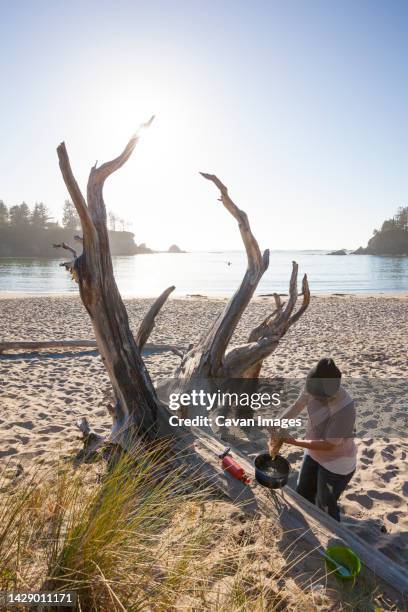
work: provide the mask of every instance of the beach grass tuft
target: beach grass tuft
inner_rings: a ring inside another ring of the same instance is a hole
[[[61,462],[50,468],[37,469],[23,479],[11,479],[6,468],[0,477],[0,590],[27,591],[76,591],[79,610],[99,611],[192,610],[246,611],[316,609],[316,590],[311,587],[316,578],[303,578],[300,582],[293,579],[292,573],[296,564],[285,559],[285,551],[279,544],[282,534],[265,518],[250,518],[229,502],[214,498],[210,489],[198,489],[192,485],[197,475],[188,474],[185,468],[163,469],[163,449],[157,448],[151,451],[141,450],[122,456],[108,473],[97,465],[84,465],[74,470],[71,463]],[[318,610],[324,610],[333,605],[333,592],[325,588],[319,595]]]

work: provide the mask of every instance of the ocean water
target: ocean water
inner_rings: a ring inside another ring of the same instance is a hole
[[[114,258],[115,275],[120,290],[124,296],[156,296],[167,287],[174,284],[176,288],[175,295],[195,294],[229,296],[237,288],[246,268],[246,257],[244,251],[224,252],[194,252],[182,254],[171,254],[165,253],[119,257]],[[350,293],[354,294],[373,293],[408,293],[408,257],[386,257],[362,255],[328,256],[326,251],[271,251],[270,265],[258,287],[257,293],[287,292],[292,259],[299,263],[299,286],[302,275],[307,272],[312,293]],[[58,266],[62,259],[0,258],[0,292],[15,292],[40,294],[57,293],[72,293],[77,291],[77,287],[63,267]]]

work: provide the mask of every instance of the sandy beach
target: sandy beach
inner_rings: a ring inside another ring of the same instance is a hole
[[[407,402],[403,393],[396,399],[387,395],[391,380],[396,385],[408,375],[407,347],[408,333],[408,297],[399,296],[339,296],[313,297],[308,311],[283,339],[278,349],[264,364],[263,375],[302,379],[315,361],[322,356],[332,356],[343,372],[344,378],[367,382],[371,391],[357,405],[361,435],[358,439],[359,458],[357,471],[341,501],[343,520],[372,544],[403,565],[408,565],[408,531]],[[36,353],[14,352],[0,356],[0,461],[12,470],[19,465],[25,470],[35,462],[51,463],[58,454],[65,456],[80,447],[75,421],[86,414],[97,432],[106,432],[109,428],[105,394],[109,389],[109,382],[97,351],[84,350],[43,352]],[[3,341],[24,340],[93,339],[90,321],[78,297],[58,296],[4,296],[0,298],[0,337]],[[225,300],[193,297],[169,300],[159,318],[150,340],[159,343],[170,343],[183,348],[194,342],[220,310]],[[271,308],[271,297],[256,298],[247,310],[233,339],[233,343],[245,341],[249,331]],[[179,358],[168,352],[146,357],[146,364],[154,380],[171,376]],[[133,299],[125,301],[134,330],[152,300]],[[288,446],[286,453],[296,473],[302,453],[291,451]],[[388,413],[392,426],[381,418]]]

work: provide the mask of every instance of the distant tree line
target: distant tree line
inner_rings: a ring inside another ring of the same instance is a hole
[[[59,227],[58,221],[53,221],[46,206],[41,202],[35,204],[32,210],[25,202],[19,205],[14,205],[8,209],[3,200],[0,200],[0,227],[8,226],[26,228],[30,226],[35,228],[48,229],[51,227]],[[66,200],[63,207],[62,223],[62,227],[66,229],[75,230],[80,229],[80,221],[74,205],[70,200]],[[108,229],[112,231],[128,231],[130,224],[123,219],[118,217],[112,212],[108,212]]]
[[[391,218],[384,221],[381,227],[381,232],[384,232],[392,230],[399,230],[408,231],[408,206],[400,206],[397,210],[396,214]],[[375,236],[376,234],[380,232],[376,228],[373,232]]]
[[[48,209],[42,202],[36,204],[31,208],[24,202],[19,205],[14,205],[8,208],[4,202],[0,199],[0,256],[12,257],[27,256],[53,256],[60,255],[52,247],[52,243],[70,242],[76,232],[80,231],[81,225],[75,208],[71,200],[66,200],[63,207],[62,224],[52,218]],[[108,216],[112,254],[125,255],[151,251],[144,245],[137,246],[134,242],[134,234],[126,230],[130,225],[109,211]]]

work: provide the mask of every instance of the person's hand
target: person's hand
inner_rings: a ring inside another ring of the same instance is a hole
[[[275,458],[283,444],[285,444],[297,446],[297,440],[285,432],[285,436],[273,437],[271,436],[268,442],[268,447],[269,453],[273,459]]]
[[[281,447],[284,442],[284,438],[280,437],[275,437],[273,438],[271,437],[268,442],[268,448],[270,456],[274,459],[279,452],[279,451]]]

